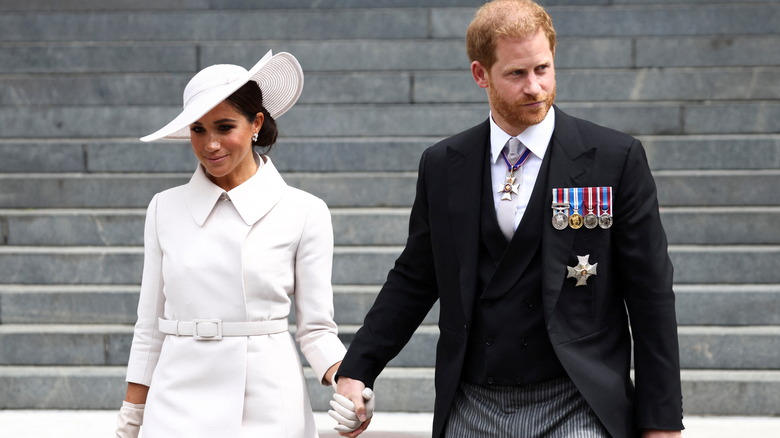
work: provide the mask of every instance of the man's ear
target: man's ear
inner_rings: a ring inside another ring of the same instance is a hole
[[[482,88],[488,88],[489,71],[478,61],[473,61],[471,64],[471,69],[472,75],[477,85]]]

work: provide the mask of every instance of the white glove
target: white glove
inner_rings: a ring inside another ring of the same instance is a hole
[[[329,416],[334,419],[339,423],[334,429],[339,432],[346,433],[356,430],[363,422],[359,420],[355,411],[355,406],[353,402],[338,393],[334,393],[333,398],[329,403],[333,409],[328,411]],[[365,402],[366,416],[366,420],[370,419],[373,415],[375,404],[375,397],[373,392],[370,388],[366,388],[361,392]]]
[[[143,419],[145,404],[133,404],[124,400],[117,416],[117,423],[116,438],[137,438],[139,434],[140,428],[143,422]]]

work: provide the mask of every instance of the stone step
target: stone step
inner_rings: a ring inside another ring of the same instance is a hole
[[[776,99],[780,94],[780,89],[777,85],[780,70],[776,67],[734,67],[719,69],[715,72],[708,68],[686,68],[658,69],[648,68],[614,69],[556,69],[557,99],[564,102],[656,101],[674,101],[768,99]],[[413,82],[410,94],[413,103],[477,103],[486,101],[485,90],[475,86],[474,81],[469,71],[449,71],[445,72],[418,72],[411,75]]]
[[[139,291],[139,285],[0,285],[0,323],[5,324],[134,324],[136,320],[136,313]],[[334,285],[334,297],[335,319],[338,324],[361,324],[365,315],[373,303],[380,286]],[[436,304],[424,321],[425,324],[436,324],[438,317],[438,304]],[[294,313],[290,318],[291,322],[295,321]]]
[[[134,324],[136,320],[136,310],[139,286],[134,284],[122,285],[17,285],[0,285],[0,321],[4,324]],[[675,284],[678,323],[682,326],[749,326],[780,325],[780,285],[774,284],[761,285],[757,284],[725,285],[721,284]],[[379,285],[338,285],[334,286],[335,319],[340,324],[361,325],[364,317],[372,305],[379,290]],[[424,324],[437,324],[439,311],[437,303],[425,318]],[[291,321],[296,320],[292,314]]]
[[[5,190],[0,195],[0,208],[8,209],[31,208],[145,208],[156,193],[187,182],[190,174],[125,174],[111,173],[89,174],[63,173],[17,174],[0,174],[0,182]],[[780,179],[780,170],[757,170],[654,171],[660,205],[665,208],[699,206],[726,207],[772,206],[780,204],[780,192],[774,189]],[[287,183],[322,198],[330,208],[363,208],[410,207],[414,199],[417,172],[362,172],[358,173],[283,173]]]
[[[111,209],[89,210],[70,209],[68,210],[0,210],[0,229],[5,230],[5,239],[0,242],[8,245],[29,246],[65,245],[90,246],[132,246],[143,245],[143,231],[146,209]],[[345,208],[331,209],[336,245],[398,245],[405,243],[409,212],[408,208],[354,209]]]
[[[314,10],[309,9],[231,10],[216,8],[205,10],[184,10],[177,8],[167,11],[139,11],[93,12],[89,14],[4,14],[0,19],[0,41],[22,42],[29,41],[198,41],[283,39],[323,39],[462,38],[474,14],[475,7],[392,8],[362,8],[362,3],[356,8],[341,9],[333,8]],[[780,18],[780,6],[770,3],[746,4],[714,4],[708,6],[704,17],[702,5],[664,5],[660,4],[606,7],[559,7],[551,5],[548,10],[560,35],[566,37],[608,37],[777,34],[776,20]]]
[[[137,318],[136,314],[139,292],[139,285],[0,285],[0,327],[9,324],[134,324]]]
[[[655,170],[720,169],[724,170],[731,169],[775,169],[780,168],[780,135],[698,135],[676,136],[640,136],[646,151],[651,168]]]
[[[132,325],[108,325],[2,324],[0,331],[0,365],[52,365],[85,366],[126,365],[132,339]],[[751,326],[741,327],[719,326],[684,326],[679,328],[681,366],[686,369],[780,369],[780,326]],[[433,325],[420,326],[410,341],[389,365],[400,367],[433,367],[439,334],[437,327]],[[339,335],[345,345],[349,345],[358,326],[341,324],[339,328]]]
[[[136,139],[0,139],[0,172],[7,173],[107,173],[166,173],[175,172],[192,173],[197,163],[188,141],[145,144]],[[286,137],[279,140],[270,153],[276,167],[282,172],[416,172],[424,149],[438,142],[442,137],[351,137],[317,138]],[[652,170],[766,170],[780,168],[780,134],[752,134],[745,135],[640,136]]]
[[[310,0],[266,0],[259,2],[252,0],[192,0],[182,4],[180,0],[137,0],[131,3],[121,0],[84,0],[77,2],[63,2],[59,0],[36,0],[24,2],[9,2],[0,4],[0,11],[10,12],[43,11],[61,12],[66,11],[113,11],[122,10],[126,11],[167,10],[206,10],[210,8],[223,9],[330,9],[353,8],[389,8],[452,7],[479,7],[483,0],[333,0],[326,2]],[[704,3],[733,3],[733,0],[547,0],[543,3],[548,7],[572,5],[581,6],[634,5],[658,5]]]
[[[126,365],[132,339],[132,326],[111,324],[75,325],[61,325],[1,324],[0,332],[0,365],[65,365],[69,366]]]
[[[689,371],[683,370],[681,374],[685,411],[686,415],[696,415],[700,414],[713,415],[770,415],[775,416],[780,415],[780,374],[776,371],[760,371],[702,370]]]
[[[436,15],[438,10],[402,9],[387,9],[265,10],[261,11],[245,10],[183,10],[177,7],[169,11],[122,11],[110,12],[39,14],[4,14],[0,19],[0,42],[62,42],[165,41],[202,42],[233,40],[281,40],[294,38],[308,40],[345,39],[423,39],[432,37],[430,15]]]
[[[662,207],[661,212],[661,217],[667,236],[668,241],[672,244],[687,244],[712,245],[729,244],[733,245],[748,244],[762,245],[780,243],[780,230],[777,225],[780,221],[780,208],[772,206],[760,207]]]
[[[60,209],[0,210],[0,229],[4,230],[4,236],[0,244],[14,246],[143,246],[143,230],[146,211],[140,208],[132,209]],[[780,207],[762,206],[758,207],[664,207],[660,212],[669,243],[674,244],[696,244],[707,245],[730,244],[780,244],[780,229],[776,225],[780,220]],[[343,246],[370,245],[403,245],[406,240],[410,209],[406,208],[331,208],[331,214],[336,245]]]
[[[339,39],[311,40],[244,40],[243,34],[234,41],[175,42],[157,41],[121,41],[105,43],[84,42],[80,43],[56,42],[0,43],[0,74],[77,74],[120,73],[124,75],[135,73],[194,73],[205,66],[220,63],[232,63],[249,67],[253,61],[259,59],[269,50],[290,52],[298,58],[305,72],[420,71],[452,70],[467,73],[470,64],[464,49],[462,34],[452,39],[351,40]],[[780,41],[780,34],[755,35],[648,37],[635,38],[619,37],[587,37],[561,38],[556,52],[556,68],[560,70],[573,69],[616,69],[690,67],[764,67],[780,65],[780,55],[774,49]]]
[[[780,129],[780,101],[756,101],[734,102],[669,102],[561,103],[561,108],[572,116],[586,118],[596,123],[634,135],[776,134]],[[302,105],[296,106],[280,120],[279,127],[282,136],[295,137],[355,137],[422,136],[443,137],[455,134],[486,119],[488,111],[486,104],[462,104],[445,107],[433,104],[405,105]],[[48,141],[63,138],[81,139],[136,138],[159,128],[159,120],[168,120],[180,112],[180,107],[134,106],[73,106],[57,107],[37,106],[33,107],[0,107],[0,121],[5,127],[0,136],[5,139],[32,138]],[[24,119],[27,126],[19,126]]]
[[[780,325],[780,285],[774,284],[767,285],[749,284],[735,285],[713,284],[676,284],[674,288],[676,296],[676,304],[678,324],[682,326],[692,325],[709,326],[725,326],[730,325],[741,326]]]
[[[780,67],[732,67],[714,70],[709,68],[633,69],[559,69],[556,76],[559,100],[570,102],[675,101],[780,99],[780,89],[777,85]],[[7,75],[3,79],[4,86],[0,93],[0,106],[50,105],[55,106],[88,105],[173,105],[181,103],[181,92],[193,73],[154,73],[150,74],[90,74],[68,75]],[[466,68],[459,71],[323,73],[314,71],[306,73],[305,87],[300,99],[299,104],[393,104],[480,103],[486,102],[485,90],[476,86],[470,73]]]
[[[83,367],[46,367],[2,366],[0,370],[0,384],[6,396],[0,399],[0,409],[118,409],[125,392],[125,368],[121,366]],[[780,371],[740,370],[682,370],[682,377],[685,415],[780,415]],[[434,368],[398,368],[390,367],[385,369],[377,380],[374,388],[383,412],[432,412],[434,399]],[[319,385],[310,369],[305,368],[309,392],[314,410],[326,411],[333,392],[332,388]]]
[[[712,4],[706,6],[707,16],[703,15],[705,6],[695,4],[661,4],[657,1],[643,3],[629,6],[599,7],[579,7],[575,6],[557,7],[550,5],[547,9],[553,20],[557,32],[566,37],[577,36],[622,36],[626,37],[645,36],[719,35],[740,34],[778,34],[778,29],[773,23],[774,18],[780,17],[780,6],[775,3],[744,4]],[[465,34],[465,30],[474,15],[474,8],[449,8],[438,10],[434,9],[432,15],[434,36],[456,38]]]
[[[134,284],[140,281],[143,255],[141,247],[34,247],[0,246],[0,284],[90,284]],[[669,253],[675,268],[675,282],[679,284],[780,284],[780,246],[774,245],[757,246],[741,245],[671,245]],[[376,285],[384,282],[388,270],[392,267],[402,248],[394,246],[363,246],[359,247],[336,247],[334,253],[333,284]]]

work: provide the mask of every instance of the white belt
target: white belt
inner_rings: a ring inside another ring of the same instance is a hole
[[[168,320],[159,318],[158,323],[159,330],[163,333],[178,336],[191,336],[196,340],[220,340],[225,336],[254,336],[265,335],[284,332],[288,330],[288,322],[286,319],[262,321],[244,322],[223,322],[218,319],[196,319],[192,321],[184,321]]]

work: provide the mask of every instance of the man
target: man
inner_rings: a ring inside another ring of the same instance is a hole
[[[630,136],[569,116],[552,104],[556,94],[554,60],[556,37],[549,14],[530,0],[497,0],[480,7],[466,34],[474,81],[487,92],[491,113],[487,121],[430,147],[422,156],[406,245],[338,370],[338,393],[352,401],[361,420],[366,419],[361,390],[372,386],[383,367],[401,350],[437,299],[440,303],[433,437],[680,437],[683,426],[679,360],[671,265],[658,210],[655,185],[641,143]],[[633,336],[635,386],[630,377]],[[370,420],[344,436],[357,436]]]

